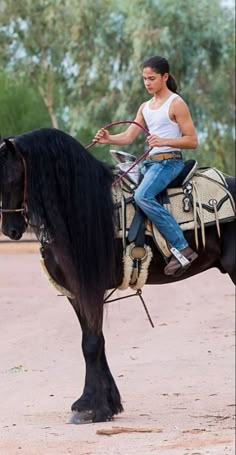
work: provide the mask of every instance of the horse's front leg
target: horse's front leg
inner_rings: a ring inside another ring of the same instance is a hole
[[[82,331],[82,348],[85,361],[86,372],[85,377],[85,385],[82,395],[72,406],[72,415],[69,421],[71,423],[83,423],[91,421],[95,422],[111,420],[114,415],[123,411],[120,395],[107,363],[105,352],[105,341],[102,331],[98,334],[93,334],[88,327],[85,320],[81,317],[78,302],[74,299],[69,299],[75,311],[80,323]],[[66,289],[71,290],[69,276],[65,274],[63,267],[57,261],[53,248],[48,245],[44,252],[44,256],[45,264],[50,275],[55,281]],[[101,313],[102,311],[102,300],[103,296],[101,296]],[[101,315],[101,325],[102,323],[102,313]]]
[[[123,409],[119,392],[109,368],[106,358],[105,351],[105,340],[102,332],[98,335],[91,333],[85,322],[75,309],[80,322],[83,335],[82,336],[82,349],[85,361],[86,372],[85,375],[85,384],[83,392],[81,396],[72,406],[72,414],[69,423],[74,423],[78,424],[88,422],[100,422],[110,420],[117,414],[123,411]],[[73,307],[75,302],[71,301]]]

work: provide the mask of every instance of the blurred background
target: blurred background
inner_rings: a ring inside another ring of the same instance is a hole
[[[14,135],[40,127],[53,127],[62,129],[74,136],[85,146],[90,143],[97,129],[113,121],[133,120],[140,104],[149,97],[143,85],[141,66],[143,60],[153,55],[162,55],[169,60],[171,72],[176,78],[180,94],[189,105],[199,138],[198,150],[186,152],[186,158],[196,158],[201,166],[214,166],[227,173],[235,175],[235,20],[233,0],[177,0],[95,0],[36,0],[0,0],[0,132],[2,136]],[[134,145],[123,149],[138,156],[144,152],[145,138],[142,132]],[[109,160],[109,146],[97,145],[90,150],[100,159]],[[116,133],[123,129],[116,127],[111,132]]]

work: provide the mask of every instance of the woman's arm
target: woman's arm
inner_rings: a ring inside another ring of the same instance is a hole
[[[97,143],[103,144],[124,145],[128,145],[132,143],[141,131],[139,127],[137,125],[131,124],[124,132],[117,134],[113,135],[109,134],[108,130],[107,130],[103,128],[99,130],[98,131],[95,136],[94,139]],[[145,103],[144,102],[139,108],[134,121],[140,124],[141,126],[145,127],[145,124],[142,112]]]

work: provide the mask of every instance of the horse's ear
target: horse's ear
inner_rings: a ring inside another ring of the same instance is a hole
[[[11,139],[4,138],[3,140],[5,143],[7,148],[11,153],[15,155],[16,154],[16,150],[13,140]]]

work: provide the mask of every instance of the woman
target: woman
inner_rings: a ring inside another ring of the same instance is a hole
[[[141,104],[137,112],[135,121],[148,129],[151,134],[147,137],[147,141],[152,150],[143,163],[144,178],[134,194],[135,202],[152,222],[153,222],[169,244],[180,252],[179,259],[173,255],[164,270],[165,275],[173,275],[185,270],[198,256],[189,246],[179,225],[171,215],[156,199],[156,195],[162,192],[178,175],[182,171],[184,164],[181,151],[185,149],[192,149],[197,147],[198,141],[191,115],[187,105],[177,92],[177,86],[175,80],[169,71],[169,63],[164,57],[154,56],[145,61],[142,66],[143,81],[147,91],[153,96],[150,100]],[[140,132],[140,128],[136,125],[131,124],[123,133],[112,135],[105,129],[100,129],[95,136],[94,140],[100,144],[130,145]]]

